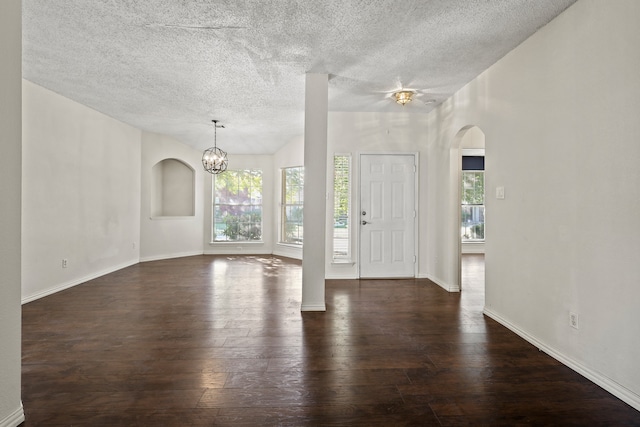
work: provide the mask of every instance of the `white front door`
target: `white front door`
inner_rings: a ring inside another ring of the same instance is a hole
[[[407,277],[415,277],[415,190],[416,158],[413,154],[391,155],[363,154],[360,158],[360,211],[359,216],[360,226],[360,277],[366,278]]]

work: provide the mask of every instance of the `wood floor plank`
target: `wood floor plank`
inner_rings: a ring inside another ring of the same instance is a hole
[[[246,256],[196,256],[137,264],[23,306],[22,396],[26,417],[25,426],[326,426],[565,425],[640,426],[640,413],[529,344],[483,314],[483,259],[479,256],[465,257],[463,293],[448,293],[426,279],[380,280],[329,280],[326,284],[326,313],[301,313],[301,262],[280,257]]]
[[[398,405],[402,403],[402,398],[397,388],[392,385],[346,385],[330,386],[329,384],[313,387],[303,384],[297,387],[292,384],[280,388],[228,388],[205,391],[197,407],[203,408],[259,407],[318,406],[347,405],[366,405],[385,404]]]
[[[351,370],[307,371],[302,373],[298,371],[283,371],[230,373],[224,386],[224,388],[269,388],[298,387],[307,386],[317,388],[325,386],[352,385],[388,385],[409,384],[410,380],[404,369],[368,369],[364,370]]]

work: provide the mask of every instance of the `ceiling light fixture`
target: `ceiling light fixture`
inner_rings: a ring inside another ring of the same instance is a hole
[[[403,90],[396,92],[393,94],[397,103],[402,105],[403,106],[407,103],[411,101],[414,94],[414,92],[412,91],[406,90]]]
[[[203,166],[206,171],[212,174],[219,174],[227,170],[228,161],[226,152],[217,147],[217,127],[224,128],[224,125],[218,125],[218,120],[211,120],[214,124],[214,146],[204,151],[202,159]]]

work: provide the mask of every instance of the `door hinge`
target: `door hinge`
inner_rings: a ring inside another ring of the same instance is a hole
[[[414,255],[413,259],[414,265],[417,261],[417,256]]]

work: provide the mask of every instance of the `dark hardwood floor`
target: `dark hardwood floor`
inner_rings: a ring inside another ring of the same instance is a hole
[[[519,425],[640,426],[640,413],[481,314],[484,303],[482,257],[466,258],[463,293],[448,293],[427,280],[329,280],[326,287],[327,313],[300,313],[301,263],[283,258],[254,256],[198,256],[139,264],[23,306],[23,400],[27,426],[173,426],[340,425],[344,426],[461,425]]]

